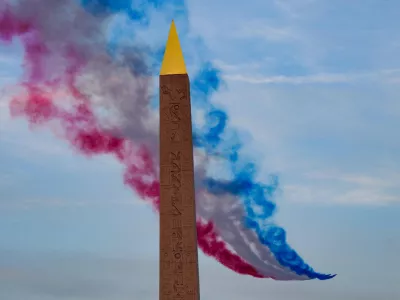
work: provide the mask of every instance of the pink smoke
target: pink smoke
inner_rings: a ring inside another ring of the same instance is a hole
[[[124,182],[145,201],[150,204],[157,212],[159,205],[159,184],[156,168],[150,152],[144,145],[137,145],[131,140],[117,136],[112,133],[101,128],[89,101],[79,89],[76,83],[79,70],[85,65],[85,60],[74,51],[76,45],[68,44],[64,53],[53,53],[38,29],[31,23],[19,20],[7,6],[0,14],[0,39],[5,42],[10,42],[15,36],[21,39],[25,51],[24,64],[25,76],[21,85],[27,93],[12,97],[10,105],[11,115],[15,117],[25,117],[32,125],[51,126],[56,122],[61,125],[63,136],[75,150],[85,155],[90,156],[101,154],[111,154],[125,166]],[[205,223],[198,219],[197,225],[198,237],[198,245],[206,255],[213,257],[222,264],[235,272],[262,278],[256,269],[230,250],[227,245],[216,232],[214,224],[210,222]],[[62,55],[66,65],[60,72],[48,79],[47,69],[48,57]],[[54,100],[54,95],[64,90],[68,96],[72,98],[72,109],[67,110]]]

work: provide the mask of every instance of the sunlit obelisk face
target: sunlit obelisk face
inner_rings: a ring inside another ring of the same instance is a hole
[[[194,181],[193,152],[190,93],[190,87],[183,56],[174,22],[172,22],[160,74],[160,277],[159,300],[199,300],[199,280],[196,223]]]

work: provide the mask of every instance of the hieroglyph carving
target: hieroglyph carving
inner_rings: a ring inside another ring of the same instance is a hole
[[[197,241],[195,214],[193,170],[193,152],[191,118],[189,92],[189,83],[186,75],[173,75],[180,77],[172,80],[166,76],[160,79],[160,185],[160,289],[160,300],[199,300]]]

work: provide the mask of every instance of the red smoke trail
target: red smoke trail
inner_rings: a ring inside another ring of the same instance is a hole
[[[72,44],[64,55],[67,60],[67,66],[64,73],[50,81],[46,80],[46,70],[44,63],[51,50],[47,47],[40,34],[31,24],[20,22],[7,9],[0,17],[0,37],[3,41],[10,42],[14,36],[19,36],[25,49],[24,66],[27,71],[26,78],[21,86],[25,88],[26,94],[17,96],[12,99],[10,105],[11,115],[15,117],[26,117],[31,125],[51,125],[56,121],[63,129],[64,138],[68,140],[72,147],[84,155],[91,156],[98,154],[110,154],[116,157],[121,163],[125,165],[124,182],[136,192],[139,196],[152,205],[154,209],[158,211],[159,203],[159,183],[155,167],[150,152],[145,146],[137,146],[130,140],[116,136],[101,128],[88,100],[79,90],[75,84],[77,75],[84,62],[75,51]],[[250,275],[256,277],[263,277],[255,269],[236,254],[229,250],[226,244],[216,233],[213,223],[209,222],[205,223],[197,221],[198,245],[206,255],[213,257],[228,268],[238,273]],[[54,101],[54,94],[65,90],[74,100],[71,110],[64,109]]]

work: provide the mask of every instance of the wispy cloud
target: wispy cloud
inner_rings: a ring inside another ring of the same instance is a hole
[[[300,76],[287,76],[283,75],[271,76],[264,76],[254,77],[242,75],[236,74],[238,75],[225,75],[224,78],[231,81],[239,81],[254,84],[308,84],[321,83],[325,84],[330,83],[344,83],[352,81],[355,79],[353,76],[344,74],[323,74]]]
[[[392,192],[397,188],[400,181],[400,174],[392,174],[384,178],[379,176],[374,177],[363,174],[350,174],[332,171],[314,171],[305,173],[304,176],[310,183],[296,184],[289,184],[284,187],[284,193],[286,198],[291,201],[321,204],[359,205],[372,205],[379,206],[393,204],[400,204],[400,190]]]
[[[342,195],[333,198],[333,203],[347,204],[376,205],[380,206],[384,205],[395,204],[400,204],[400,195],[394,196],[396,195],[391,195],[381,190],[368,188],[364,189],[354,189],[347,192]]]
[[[271,76],[263,76],[261,75],[257,76],[237,74],[232,73],[227,73],[224,77],[226,80],[243,82],[253,84],[290,84],[294,85],[309,84],[326,84],[349,83],[372,81],[395,84],[400,83],[400,70],[396,69],[397,70],[384,70],[367,72],[357,73],[327,73],[315,74],[300,76],[275,75]],[[229,70],[235,70],[234,66],[230,66]]]
[[[249,70],[258,70],[263,66],[259,63],[255,63],[257,62],[252,63],[234,64],[230,64],[225,62],[221,60],[214,60],[213,63],[219,68],[223,71],[227,73],[234,72],[239,72],[244,70],[248,71]]]
[[[330,186],[319,187],[312,185],[297,184],[295,185],[284,185],[284,196],[287,200],[299,203],[304,203],[328,205],[359,205],[382,206],[393,204],[400,204],[400,194],[394,195],[388,193],[380,189],[357,187],[345,189],[336,189]]]
[[[303,175],[308,178],[314,180],[332,180],[339,181],[347,183],[355,184],[361,186],[379,188],[396,187],[400,181],[400,174],[393,174],[387,178],[378,177],[374,177],[363,174],[342,174],[339,172],[334,172],[330,171],[326,172],[317,171],[315,172],[309,172]]]
[[[271,25],[265,24],[265,20],[253,20],[248,22],[242,27],[241,27],[236,31],[232,34],[234,38],[255,38],[277,43],[280,42],[282,43],[287,42],[292,42],[300,38],[300,35],[297,31],[290,27]]]

